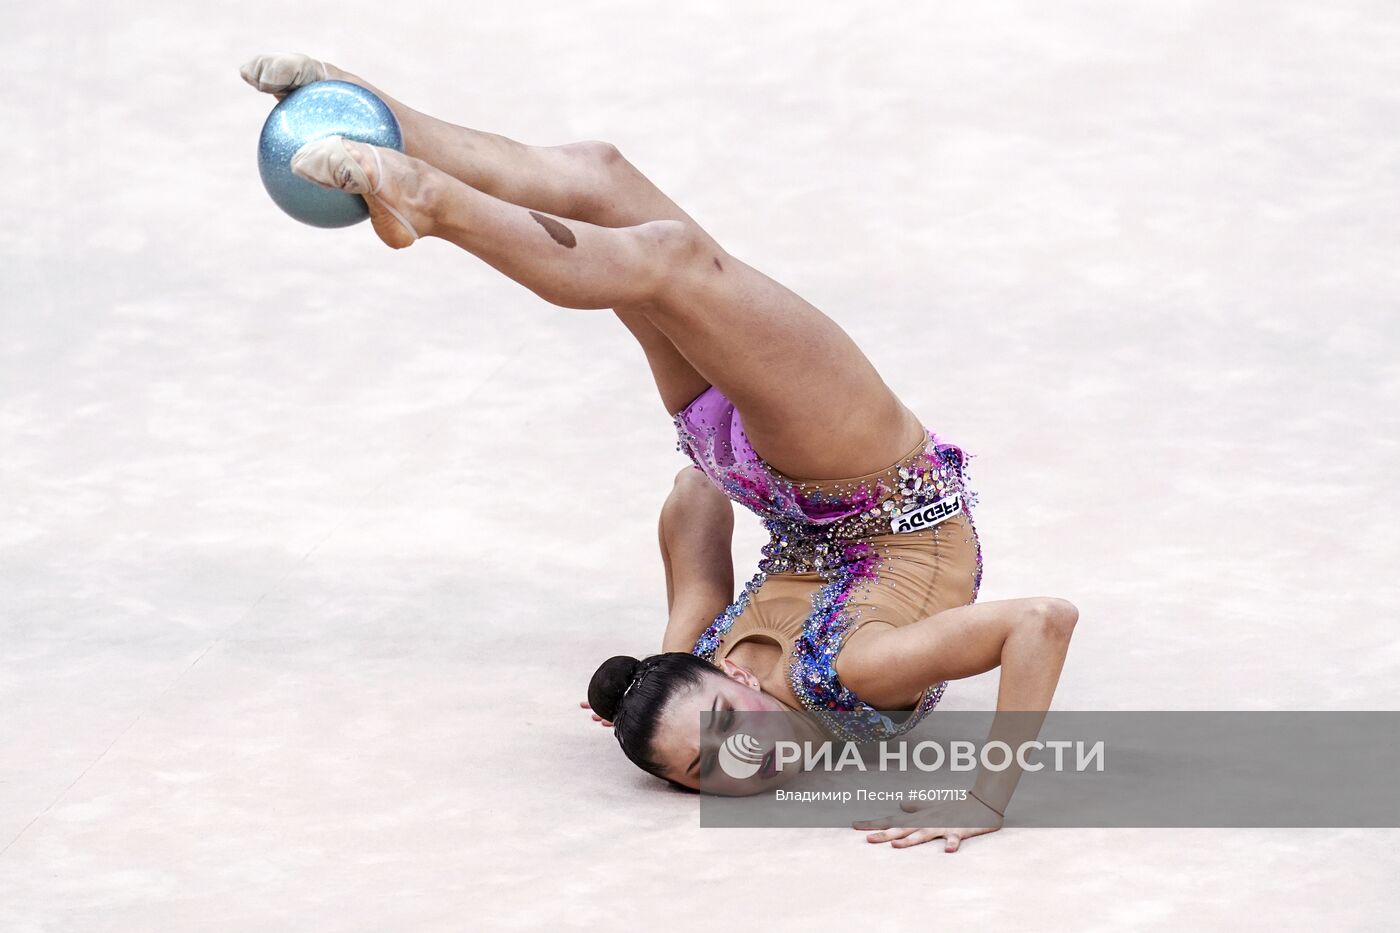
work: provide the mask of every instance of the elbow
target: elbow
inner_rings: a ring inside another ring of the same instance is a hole
[[[692,466],[687,466],[677,473],[671,490],[662,506],[661,519],[663,535],[668,527],[679,529],[703,524],[708,527],[733,527],[732,509],[726,496],[714,486],[702,472]]]
[[[729,499],[721,491],[714,486],[705,474],[692,465],[682,468],[675,477],[672,489],[668,497],[668,503],[680,509],[691,510],[691,509],[728,510]]]
[[[673,493],[683,495],[693,491],[710,488],[711,484],[703,472],[692,463],[678,470],[673,482]]]

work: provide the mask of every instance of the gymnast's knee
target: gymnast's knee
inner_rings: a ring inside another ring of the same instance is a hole
[[[625,161],[618,147],[612,143],[596,140],[585,140],[566,144],[560,147],[582,166],[605,173],[616,171]]]
[[[1068,600],[1056,597],[1043,597],[1036,600],[1033,609],[1033,618],[1040,631],[1048,637],[1059,640],[1068,640],[1073,633],[1079,617],[1078,607]]]
[[[586,140],[567,144],[557,147],[567,160],[561,183],[563,196],[576,216],[588,218],[609,212],[610,205],[619,198],[618,184],[624,180],[624,168],[627,164],[618,148],[611,143],[595,140]]]
[[[663,219],[645,223],[632,228],[656,278],[655,283],[658,291],[664,291],[688,280],[691,272],[700,269],[702,264],[709,261],[707,257],[711,249],[706,235],[693,223],[671,219]]]

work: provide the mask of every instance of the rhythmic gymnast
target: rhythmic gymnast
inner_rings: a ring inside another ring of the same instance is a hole
[[[912,729],[936,704],[947,682],[1001,667],[997,711],[1048,711],[1079,613],[1073,603],[1049,596],[975,603],[983,571],[964,450],[929,430],[893,393],[850,337],[818,308],[726,251],[610,144],[593,140],[539,148],[415,112],[353,74],[301,54],[269,54],[246,62],[240,73],[252,87],[281,97],[303,84],[329,78],[360,84],[387,101],[402,126],[406,154],[332,137],[305,146],[293,159],[292,171],[312,182],[364,196],[377,237],[396,250],[433,235],[468,251],[552,304],[571,309],[611,309],[640,344],[688,459],[662,509],[659,530],[669,612],[659,655],[610,658],[592,676],[587,704],[637,766],[673,784],[723,793],[755,793],[786,779],[769,752],[755,781],[727,783],[701,748],[701,711],[793,711],[812,735],[862,740],[891,738]],[[967,799],[855,825],[872,841],[903,847],[942,837],[949,852],[964,838],[998,829],[1021,772],[980,772]],[[756,513],[771,534],[757,572],[734,597],[731,499]]]

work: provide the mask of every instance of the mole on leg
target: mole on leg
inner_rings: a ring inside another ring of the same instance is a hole
[[[565,225],[554,218],[533,211],[529,211],[531,217],[544,228],[555,242],[567,248],[575,248],[577,240],[573,232]]]

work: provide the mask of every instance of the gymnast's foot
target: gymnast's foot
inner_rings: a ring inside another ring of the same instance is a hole
[[[259,91],[272,94],[280,100],[292,91],[307,84],[340,76],[339,72],[330,68],[326,64],[301,53],[264,53],[251,59],[240,67],[240,76],[250,85]]]
[[[419,160],[393,150],[332,136],[306,144],[293,155],[290,166],[293,173],[322,186],[362,195],[368,204],[372,224],[379,238],[392,248],[403,249],[428,233],[431,219],[427,208],[428,198],[422,170],[427,166]]]

